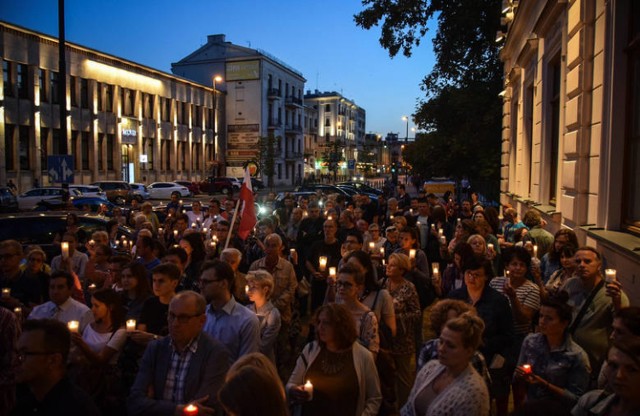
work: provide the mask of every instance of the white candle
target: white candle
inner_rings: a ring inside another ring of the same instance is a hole
[[[439,228],[438,230],[438,234],[441,238],[444,234],[442,233],[444,232],[443,228]]]
[[[179,204],[182,205],[183,204],[183,200],[179,200]]]
[[[296,254],[296,250],[295,248],[291,248],[290,251],[290,256],[292,256],[292,257]]]
[[[96,290],[97,286],[93,283],[91,283],[88,287],[89,291],[93,291]]]
[[[385,255],[385,251],[384,247],[381,247],[380,250],[380,255],[384,257]]]
[[[410,249],[409,252],[409,257],[411,260],[415,259],[416,255],[416,249]]]
[[[126,321],[126,332],[131,332],[136,330],[136,320],[134,319],[130,319]]]
[[[191,225],[191,227],[195,229],[196,228],[196,224],[194,221]]]
[[[435,224],[431,224],[431,230],[434,231],[435,231]]]
[[[391,219],[389,220],[391,220],[395,219],[394,218],[393,214],[392,216],[391,214],[389,218]]]
[[[303,387],[304,391],[306,391],[309,395],[309,400],[312,400],[313,398],[313,386],[309,379],[307,380]]]
[[[421,222],[419,221],[416,222],[417,227],[421,227]]]
[[[90,246],[94,246],[95,244],[95,240],[91,239],[90,241],[89,239],[89,244]]]
[[[439,275],[439,265],[436,263],[432,263],[432,273],[434,277],[440,276]]]
[[[444,244],[442,245],[446,244],[446,236],[442,235],[444,236],[440,236],[439,238],[440,244]]]
[[[245,285],[245,292],[248,296],[250,289],[251,288],[247,285]]]
[[[332,220],[333,218],[330,214],[327,218],[327,220]]]
[[[328,260],[326,256],[320,256],[319,259],[319,268],[321,272],[326,270],[327,262]]]
[[[174,237],[177,237],[178,235],[178,230],[173,230]]]
[[[208,228],[206,227],[205,226],[202,230],[203,233],[206,234],[208,233]]]
[[[329,267],[329,274],[330,278],[335,279],[336,275],[336,267]]]
[[[538,257],[538,247],[539,246],[535,245],[533,247],[533,257]]]
[[[605,282],[607,283],[611,283],[616,280],[616,277],[617,273],[616,269],[605,269]]]
[[[69,257],[69,243],[64,241],[61,244],[61,250],[62,258],[65,259]]]
[[[410,211],[410,215],[413,215],[414,211],[411,207]]]
[[[494,248],[494,244],[490,243],[487,245],[488,249],[489,250],[493,250]]]
[[[22,311],[21,307],[15,307],[14,310],[14,314],[19,316],[20,314],[21,316]]]
[[[457,218],[457,225],[460,225],[461,221],[461,218]]]
[[[73,320],[68,322],[68,328],[71,333],[78,333],[79,327],[79,321]]]
[[[2,298],[9,298],[11,294],[11,288],[2,288]]]
[[[165,230],[161,227],[159,228],[158,229],[158,233],[159,235],[163,235],[164,231]]]
[[[214,235],[212,238],[213,241],[217,243],[218,242],[218,238],[217,235]]]
[[[369,242],[369,247],[370,251],[373,251],[375,248],[375,243],[373,242]]]
[[[215,249],[217,244],[218,243],[214,240],[213,239],[210,243],[210,247],[213,249]]]
[[[382,264],[384,267],[386,263],[384,257],[382,260]]]

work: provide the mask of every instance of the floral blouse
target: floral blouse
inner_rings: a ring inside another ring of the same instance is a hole
[[[419,320],[421,312],[418,295],[415,286],[404,278],[401,283],[392,290],[390,286],[391,282],[388,278],[384,286],[392,296],[396,320],[397,329],[392,348],[392,353],[397,354],[411,354],[415,352],[415,326]]]

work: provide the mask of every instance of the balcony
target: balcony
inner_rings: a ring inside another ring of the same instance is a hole
[[[293,125],[286,125],[285,128],[285,134],[295,135],[297,134],[301,134],[303,133],[303,129],[301,125],[297,125],[291,124]]]
[[[293,107],[297,108],[298,107],[302,107],[303,104],[302,99],[298,98],[294,96],[287,96],[285,99],[285,105],[288,107]]]
[[[281,98],[280,97],[280,90],[275,88],[269,88],[267,92],[267,97],[269,100],[273,100]]]
[[[278,129],[282,127],[282,122],[277,120],[268,120],[268,126],[267,124],[268,129],[273,130]]]
[[[287,150],[285,153],[285,160],[290,161],[303,159],[303,154],[300,152],[296,152]]]

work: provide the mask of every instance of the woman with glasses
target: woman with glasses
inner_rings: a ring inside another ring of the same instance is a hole
[[[358,297],[364,287],[364,276],[359,269],[347,263],[340,268],[336,281],[336,303],[344,305],[349,311],[354,320],[360,343],[372,352],[374,356],[378,353],[380,345],[378,330],[378,323],[375,313],[370,309],[359,301]]]
[[[270,298],[274,288],[274,280],[272,275],[268,272],[264,270],[257,270],[249,272],[246,276],[247,283],[246,290],[249,299],[252,303],[246,306],[256,314],[260,323],[260,342],[259,351],[270,359],[272,363],[276,364],[275,347],[281,325],[281,318],[278,309],[271,303]]]
[[[297,361],[296,365],[287,384],[286,389],[291,402],[295,405],[293,415],[312,416],[316,415],[353,416],[373,416],[377,415],[381,400],[379,381],[373,356],[370,351],[359,343],[355,323],[350,313],[342,304],[327,304],[318,308],[314,318],[314,324],[316,331],[316,340],[306,345]]]

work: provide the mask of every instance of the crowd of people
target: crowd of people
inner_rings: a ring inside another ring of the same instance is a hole
[[[165,415],[187,414],[270,415],[446,415],[569,414],[637,415],[640,411],[640,308],[631,304],[613,270],[604,271],[601,253],[593,247],[579,245],[575,232],[565,228],[551,235],[536,209],[525,212],[520,222],[515,208],[484,208],[474,193],[458,207],[453,194],[410,196],[400,184],[394,196],[380,196],[376,201],[363,193],[348,201],[339,195],[284,196],[281,206],[270,206],[274,213],[260,219],[248,239],[239,239],[232,215],[237,201],[212,199],[205,210],[198,201],[188,211],[174,197],[160,217],[148,202],[126,214],[118,207],[104,230],[81,230],[73,213],[68,214],[66,227],[51,239],[60,252],[50,260],[41,248],[9,240],[0,242],[0,414]],[[118,225],[130,225],[136,232],[132,242],[118,238]]]

